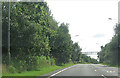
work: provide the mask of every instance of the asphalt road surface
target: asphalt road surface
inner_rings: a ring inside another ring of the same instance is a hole
[[[79,64],[75,65],[62,69],[49,73],[43,76],[46,76],[48,78],[64,78],[62,77],[68,78],[72,77],[73,78],[119,78],[118,75],[118,68],[116,67],[110,67],[105,65],[97,64]]]

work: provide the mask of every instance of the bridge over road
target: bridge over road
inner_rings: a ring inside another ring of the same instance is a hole
[[[99,59],[97,53],[99,52],[95,51],[90,51],[92,52],[81,52],[81,53],[91,57],[92,58],[97,59],[99,62]]]
[[[82,54],[89,55],[97,55],[98,52],[96,51],[97,52],[93,51],[95,52],[82,52]]]

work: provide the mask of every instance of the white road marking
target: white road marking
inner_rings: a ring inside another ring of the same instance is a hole
[[[108,71],[106,70],[107,73],[115,73],[117,71],[111,70],[113,71]]]
[[[73,66],[69,67],[68,67],[55,73],[51,75],[48,77],[46,78],[49,78],[58,74],[70,68],[75,67]]]
[[[96,71],[98,70],[93,70]]]
[[[112,73],[112,71],[109,72]]]
[[[105,75],[100,75],[103,76]]]
[[[103,75],[101,75],[102,77],[106,78],[108,78]]]

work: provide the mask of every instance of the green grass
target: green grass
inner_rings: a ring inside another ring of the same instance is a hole
[[[114,67],[120,67],[120,66],[116,65],[112,65],[103,63],[98,63],[100,64],[109,66]]]
[[[69,64],[66,64],[62,66],[58,66],[54,65],[55,66],[49,66],[38,69],[38,71],[27,71],[20,73],[16,73],[12,74],[8,73],[2,75],[5,76],[38,76],[46,74],[59,69],[67,67],[68,67],[76,64],[71,64],[73,63]]]

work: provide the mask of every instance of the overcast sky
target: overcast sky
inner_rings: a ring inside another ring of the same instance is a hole
[[[109,42],[112,37],[114,33],[114,32],[113,28],[117,22],[118,16],[118,0],[49,0],[49,1],[47,0],[48,5],[52,13],[54,18],[59,22],[62,23],[62,22],[69,23],[69,32],[71,35],[72,39],[74,42],[78,42],[81,48],[82,48],[82,52],[95,51],[100,51],[100,46],[104,45]],[[108,18],[112,18],[114,20],[108,20]],[[76,37],[75,36],[75,35],[80,35]]]

